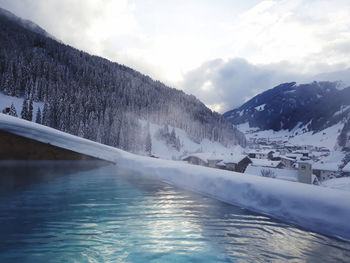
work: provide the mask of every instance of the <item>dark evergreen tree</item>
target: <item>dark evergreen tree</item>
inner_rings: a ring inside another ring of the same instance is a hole
[[[47,103],[44,104],[44,105],[42,117],[42,123],[43,125],[47,125],[48,126],[50,122],[50,120],[49,107]]]
[[[33,101],[31,98],[29,101],[27,111],[28,109],[27,116],[27,120],[32,121],[33,119]]]
[[[36,118],[35,122],[39,124],[42,124],[42,120],[40,107],[38,107],[38,109],[36,113]]]
[[[26,99],[23,100],[21,115],[21,118],[27,120],[28,116],[28,104]]]

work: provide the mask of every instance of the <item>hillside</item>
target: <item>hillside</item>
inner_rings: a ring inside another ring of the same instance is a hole
[[[143,130],[139,120],[143,120],[160,125],[167,124],[185,131],[192,140],[199,142],[205,139],[225,145],[245,144],[245,137],[219,114],[211,111],[206,106],[193,96],[188,95],[181,91],[166,86],[130,68],[99,57],[93,56],[58,42],[47,35],[31,24],[28,30],[29,23],[1,11],[0,19],[0,92],[10,96],[24,97],[29,105],[32,101],[44,103],[39,122],[47,126],[105,144],[118,147],[133,152],[139,152],[144,150],[147,131]],[[0,105],[5,108],[11,105]]]
[[[223,116],[229,121],[234,124],[238,124],[249,123],[249,127],[254,127],[260,130],[270,130],[277,131],[286,130],[290,131],[297,128],[302,128],[301,132],[311,132],[315,133],[323,130],[342,122],[350,112],[350,87],[340,90],[337,89],[337,83],[329,82],[315,82],[308,84],[303,84],[297,85],[293,82],[291,83],[285,83],[264,92],[256,96],[238,108],[225,113]]]

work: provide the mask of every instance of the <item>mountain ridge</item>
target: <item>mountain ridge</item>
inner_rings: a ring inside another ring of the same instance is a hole
[[[307,84],[301,84],[297,85],[295,82],[284,83],[257,95],[239,107],[223,114],[224,118],[236,125],[248,122],[251,127],[255,127],[261,130],[272,130],[276,131],[285,130],[292,130],[298,126],[305,126],[305,131],[310,131],[317,132],[327,128],[345,119],[350,110],[350,86],[341,90],[337,90],[337,82],[314,82]]]

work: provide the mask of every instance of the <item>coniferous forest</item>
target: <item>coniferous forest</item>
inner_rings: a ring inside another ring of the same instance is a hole
[[[46,36],[28,29],[4,15],[0,15],[0,91],[7,95],[25,98],[22,118],[30,120],[34,119],[32,108],[33,102],[44,101],[44,107],[36,116],[36,122],[82,137],[133,152],[142,151],[147,143],[147,134],[142,127],[139,120],[143,120],[162,125],[169,125],[185,130],[190,137],[198,142],[205,138],[227,145],[239,144],[245,145],[245,136],[222,118],[220,114],[213,112],[193,96],[165,85],[130,68],[78,50]],[[15,113],[21,118],[21,112]]]

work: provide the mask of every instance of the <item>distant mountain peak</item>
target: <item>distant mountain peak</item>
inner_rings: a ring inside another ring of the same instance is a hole
[[[296,82],[284,83],[259,94],[238,108],[227,112],[222,116],[234,124],[249,123],[250,127],[255,127],[261,130],[273,130],[278,131],[283,129],[288,130],[292,130],[298,125],[307,125],[308,131],[319,131],[337,123],[343,119],[346,115],[348,110],[344,111],[346,105],[350,105],[350,87],[339,90],[338,88],[339,82],[319,82],[315,81],[311,83],[297,85]]]

